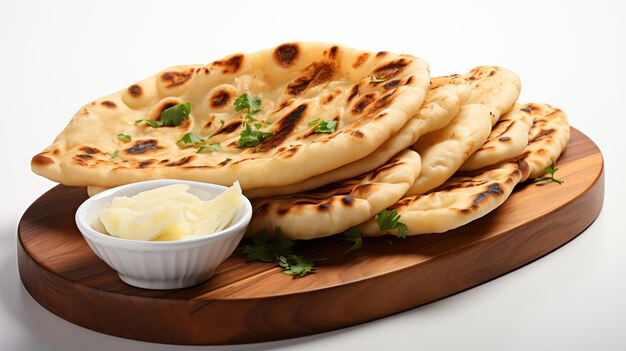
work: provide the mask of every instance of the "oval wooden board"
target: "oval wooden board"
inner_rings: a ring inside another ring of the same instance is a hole
[[[39,303],[55,314],[71,322],[102,333],[153,342],[184,344],[227,344],[277,340],[328,331],[383,317],[439,299],[472,287],[507,273],[552,251],[575,237],[591,224],[601,210],[604,195],[603,160],[600,151],[592,141],[577,130],[572,129],[572,138],[559,162],[558,178],[565,179],[565,184],[525,184],[519,187],[504,205],[483,218],[446,234],[426,235],[402,239],[389,238],[366,239],[361,250],[348,254],[343,253],[350,245],[339,236],[299,243],[296,251],[325,259],[315,274],[299,279],[281,274],[281,270],[271,263],[246,263],[242,254],[234,254],[219,267],[214,278],[198,286],[182,290],[156,291],[139,289],[124,284],[113,270],[94,255],[75,226],[74,211],[87,197],[85,189],[60,186],[51,189],[28,208],[18,227],[19,242],[18,247],[19,272],[24,286]]]

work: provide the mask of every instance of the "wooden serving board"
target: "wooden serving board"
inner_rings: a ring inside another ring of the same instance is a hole
[[[389,315],[440,299],[503,275],[556,249],[581,233],[598,215],[604,202],[603,157],[594,142],[573,128],[569,145],[559,161],[558,178],[566,180],[564,185],[523,183],[504,205],[481,219],[445,234],[425,235],[402,239],[390,238],[365,239],[361,250],[344,255],[350,245],[339,236],[299,243],[295,251],[326,259],[320,265],[316,273],[297,280],[282,274],[280,268],[270,263],[247,263],[241,254],[235,253],[219,267],[214,278],[198,286],[181,290],[155,291],[135,288],[123,283],[113,271],[91,251],[76,227],[74,217],[76,209],[87,197],[85,188],[56,186],[33,203],[24,214],[18,229],[19,241],[18,248],[19,272],[24,286],[39,303],[55,314],[71,322],[102,333],[153,342],[184,344],[230,344],[284,339],[337,329]]]

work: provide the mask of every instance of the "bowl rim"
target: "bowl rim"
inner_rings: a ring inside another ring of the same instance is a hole
[[[216,184],[185,180],[173,179],[157,179],[131,183],[111,188],[90,197],[81,204],[76,211],[75,216],[75,222],[80,232],[89,239],[95,240],[101,243],[108,244],[121,244],[125,246],[164,248],[178,246],[186,246],[212,241],[224,236],[233,235],[246,228],[250,221],[252,214],[252,207],[248,198],[242,194],[243,204],[241,210],[243,214],[240,219],[231,225],[217,232],[195,238],[182,240],[162,241],[138,240],[120,238],[100,232],[92,228],[90,224],[86,223],[87,212],[88,207],[95,201],[105,198],[112,198],[118,191],[143,185],[150,184],[154,184],[153,189],[162,186],[177,184],[185,184],[200,190],[205,190],[209,188],[225,191],[228,187]]]

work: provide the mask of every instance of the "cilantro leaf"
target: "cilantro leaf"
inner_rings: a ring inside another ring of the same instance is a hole
[[[160,117],[161,126],[178,126],[182,125],[183,121],[189,118],[191,107],[191,103],[187,102],[188,103],[178,104],[170,107],[162,111]]]
[[[245,118],[246,122],[257,122],[257,120],[254,116],[253,114],[249,113],[245,115]]]
[[[317,118],[313,120],[309,122],[308,121],[308,126],[311,127],[318,124],[321,120],[321,118]]]
[[[207,145],[200,146],[197,150],[197,153],[201,153],[203,150],[208,149],[214,152],[216,152],[220,150],[221,146],[220,147],[220,142],[215,142],[217,143],[214,143]]]
[[[386,81],[386,79],[384,78],[378,78],[374,75],[372,75],[370,82],[373,83],[381,83]]]
[[[253,129],[250,125],[244,123],[246,128],[240,133],[240,138],[238,142],[238,147],[250,148],[258,145],[269,138],[275,134],[271,132],[264,132],[257,129]]]
[[[300,278],[305,276],[313,272],[315,268],[315,261],[304,256],[292,254],[288,256],[280,256],[278,259],[278,263],[281,268],[283,268],[283,274],[290,275],[296,278]]]
[[[329,121],[324,121],[320,122],[318,126],[315,129],[315,133],[324,134],[331,134],[335,132],[337,126],[337,122],[336,120],[333,120]]]
[[[273,241],[273,248],[276,255],[279,256],[288,255],[295,244],[294,241],[283,236],[280,227],[276,227],[274,236]]]
[[[404,239],[407,237],[408,232],[408,228],[405,223],[399,222],[397,224],[397,237]],[[400,217],[399,215],[398,218]]]
[[[540,182],[549,181],[562,185],[565,181],[554,178],[554,174],[558,169],[556,163],[557,162],[553,162],[551,166],[547,167],[545,171],[544,170],[544,174],[549,174],[549,176],[536,178],[533,180],[536,182]]]
[[[277,260],[281,256],[287,256],[291,254],[291,250],[295,244],[293,240],[283,237],[280,228],[276,226],[274,236],[270,239],[268,239],[269,233],[265,230],[257,233],[252,237],[253,244],[243,246],[242,251],[248,254],[247,260],[248,262],[255,261],[272,262]]]
[[[234,103],[236,112],[242,111],[243,109],[247,109],[249,113],[253,115],[259,112],[260,110],[261,101],[259,97],[249,95],[245,93],[235,99]]]
[[[222,127],[225,123],[226,122],[222,119],[220,119],[220,123]]]
[[[132,140],[132,139],[129,135],[120,133],[121,134],[117,134],[117,137],[125,142],[128,142]]]
[[[162,121],[145,119],[141,119],[139,120],[135,120],[134,123],[136,125],[141,123],[145,123],[152,127],[153,128],[158,128],[162,126],[163,124],[160,122]]]
[[[378,226],[381,231],[388,230],[396,230],[396,236],[400,238],[406,238],[408,233],[408,227],[403,223],[399,221],[401,217],[397,212],[397,210],[388,211],[385,209],[375,216],[375,221],[377,222]]]
[[[106,153],[113,159],[115,159],[119,154],[119,150],[116,150],[111,153]]]
[[[247,255],[246,261],[249,262],[257,261],[266,262],[272,262],[275,260],[275,256],[267,240],[268,232],[266,231],[262,231],[253,235],[253,245],[244,245],[240,250]]]
[[[190,132],[185,134],[182,138],[177,141],[177,143],[183,143],[186,145],[195,145],[201,143],[205,141],[205,139],[204,139],[193,132]]]
[[[351,227],[343,233],[343,236],[345,240],[349,242],[353,242],[353,245],[346,251],[343,253],[347,253],[360,249],[362,246],[362,231],[357,227]]]
[[[276,227],[273,238],[268,238],[269,234],[266,230],[256,233],[252,238],[252,242],[243,246],[240,250],[247,255],[246,260],[248,262],[256,261],[267,262],[277,262],[282,269],[284,274],[291,275],[295,278],[299,278],[304,276],[313,272],[316,260],[292,253],[292,249],[296,242],[283,236],[279,227]]]

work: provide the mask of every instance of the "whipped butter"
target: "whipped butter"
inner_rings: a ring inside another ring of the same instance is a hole
[[[232,186],[212,200],[204,201],[188,192],[190,186],[183,184],[170,185],[139,193],[130,197],[114,197],[110,205],[99,213],[99,219],[107,234],[124,239],[143,240],[169,241],[190,239],[207,235],[220,231],[230,225],[239,210],[243,206],[242,193],[239,183],[235,182]]]

